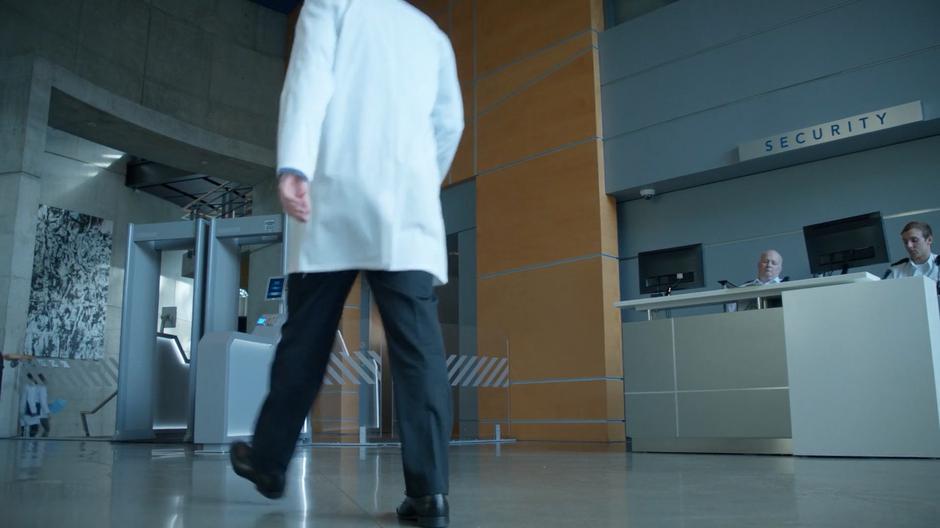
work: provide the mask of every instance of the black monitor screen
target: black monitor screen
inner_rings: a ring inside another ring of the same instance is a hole
[[[811,272],[815,275],[842,270],[843,274],[848,268],[872,265],[887,262],[888,258],[881,215],[876,212],[803,227],[804,238]]]
[[[703,261],[701,244],[692,245],[638,253],[640,294],[663,293],[672,290],[704,287]]]

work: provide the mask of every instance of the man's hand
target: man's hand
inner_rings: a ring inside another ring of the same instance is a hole
[[[279,197],[285,213],[301,222],[307,222],[310,216],[309,186],[307,180],[297,174],[289,173],[285,173],[280,177],[279,184]]]

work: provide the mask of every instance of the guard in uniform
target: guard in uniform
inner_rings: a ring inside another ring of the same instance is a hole
[[[909,256],[892,264],[885,273],[883,278],[898,278],[918,276],[924,276],[938,282],[938,295],[940,295],[940,258],[931,250],[932,240],[932,229],[927,223],[914,221],[905,225],[901,233],[902,240]]]
[[[783,259],[779,252],[773,249],[769,249],[761,253],[757,265],[757,277],[753,280],[746,282],[740,287],[763,286],[778,284],[786,280],[779,277],[782,270]],[[726,312],[744,311],[758,309],[758,304],[756,298],[742,301],[735,303],[728,303],[724,306]],[[771,308],[780,307],[781,303],[778,296],[767,299],[766,307]]]
[[[925,276],[940,282],[940,256],[935,254],[931,254],[928,260],[921,264],[916,264],[912,262],[910,258],[904,258],[892,264],[885,274],[885,278],[899,278],[917,276]]]

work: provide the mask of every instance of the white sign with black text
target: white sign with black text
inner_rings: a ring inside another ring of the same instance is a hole
[[[738,145],[739,161],[743,161],[794,150],[882,130],[924,120],[921,101],[916,101],[845,118],[779,134]]]

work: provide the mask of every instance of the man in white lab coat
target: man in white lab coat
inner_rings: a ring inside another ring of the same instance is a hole
[[[283,207],[291,219],[289,241],[288,316],[272,367],[270,391],[258,419],[252,445],[233,443],[231,456],[235,472],[253,481],[260,492],[273,499],[283,494],[284,475],[305,417],[319,389],[347,294],[361,269],[368,280],[386,328],[402,447],[406,497],[397,514],[427,527],[448,525],[448,475],[447,446],[451,428],[450,395],[433,285],[447,281],[447,258],[439,188],[452,162],[463,127],[463,110],[453,51],[448,39],[429,18],[403,0],[307,0],[300,13],[289,67],[281,97],[278,142],[279,193]]]

